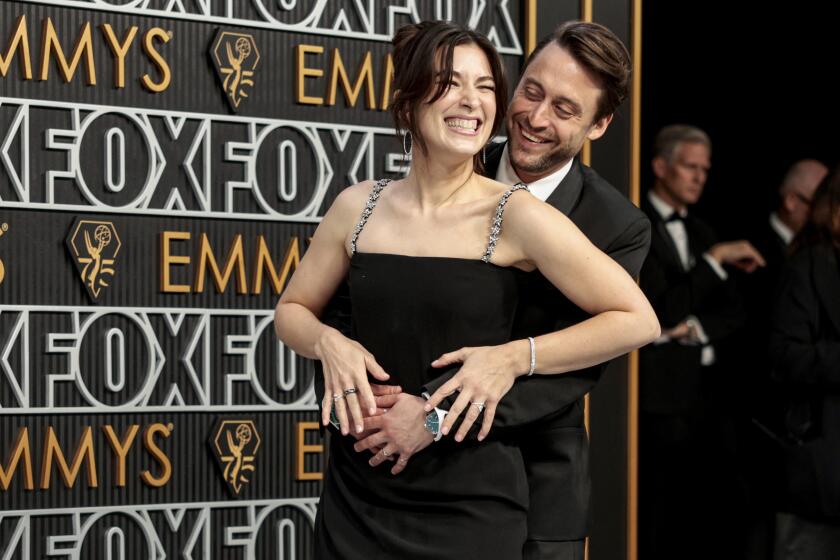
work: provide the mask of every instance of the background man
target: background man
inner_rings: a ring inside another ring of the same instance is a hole
[[[738,419],[740,463],[747,492],[749,510],[744,532],[747,537],[747,558],[762,559],[772,556],[775,516],[780,504],[779,490],[783,487],[781,472],[782,462],[780,440],[786,432],[784,425],[785,395],[791,389],[772,382],[768,351],[774,296],[790,243],[807,222],[811,200],[818,185],[828,173],[828,167],[812,158],[796,162],[788,169],[778,189],[778,204],[775,210],[752,227],[749,239],[765,258],[767,266],[751,274],[743,274],[738,277],[739,289],[745,305],[746,323],[733,352],[733,371],[740,371],[736,393],[743,412]]]
[[[734,282],[723,265],[731,265],[750,272],[766,263],[756,249],[747,241],[717,243],[712,229],[687,211],[701,197],[710,166],[711,142],[702,130],[684,124],[664,127],[656,137],[652,164],[655,182],[642,205],[653,224],[650,254],[642,269],[640,284],[656,311],[664,331],[660,339],[640,351],[640,557],[650,560],[661,558],[728,558],[740,537],[733,528],[739,526],[732,502],[738,492],[734,464],[734,432],[726,397],[734,382],[725,375],[719,364],[726,341],[742,323],[743,315]]]

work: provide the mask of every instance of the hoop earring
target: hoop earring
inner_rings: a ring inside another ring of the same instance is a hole
[[[403,135],[403,141],[404,155],[407,157],[412,155],[413,147],[413,139],[410,131],[405,131]]]

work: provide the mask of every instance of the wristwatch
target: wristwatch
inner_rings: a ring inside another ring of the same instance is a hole
[[[435,442],[440,440],[443,436],[441,429],[442,424],[448,411],[436,408],[426,414],[424,426],[434,437]]]

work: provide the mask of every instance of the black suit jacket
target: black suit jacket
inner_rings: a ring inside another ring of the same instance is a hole
[[[493,425],[494,434],[510,438],[522,451],[528,475],[530,502],[528,524],[529,540],[578,540],[588,535],[590,487],[588,460],[588,439],[585,431],[582,399],[597,383],[607,364],[556,376],[539,375],[517,380],[510,392],[499,403]],[[638,275],[650,244],[650,223],[642,212],[594,171],[575,159],[569,172],[546,201],[568,216],[597,247],[608,254],[634,276]],[[542,335],[582,321],[589,316],[574,305],[541,274],[537,271],[524,275],[513,338]],[[487,150],[486,176],[495,177],[505,145],[498,144]],[[426,386],[432,392],[455,373],[449,372]]]
[[[696,316],[719,356],[726,337],[735,332],[743,322],[743,314],[733,278],[722,280],[702,256],[716,241],[713,231],[705,223],[690,215],[685,218],[685,224],[693,266],[687,272],[683,268],[675,245],[662,219],[645,197],[642,207],[653,225],[650,253],[642,269],[640,280],[640,286],[650,301],[664,330],[673,327],[691,315]],[[701,345],[690,346],[672,342],[661,344],[651,344],[640,350],[640,407],[642,411],[659,414],[690,414],[698,412],[702,404],[701,377]]]
[[[751,273],[738,272],[736,276],[746,315],[745,326],[739,334],[735,352],[728,358],[736,371],[743,372],[738,377],[735,390],[743,411],[759,421],[765,427],[777,434],[783,433],[782,417],[783,389],[771,382],[771,366],[768,352],[773,308],[770,304],[774,298],[781,273],[787,259],[788,246],[770,225],[766,217],[761,223],[752,227],[747,237],[765,259],[767,267],[759,268]]]
[[[786,415],[787,431],[792,443],[786,453],[786,486],[789,508],[799,514],[827,518],[836,522],[840,517],[840,268],[837,251],[828,246],[805,247],[793,257],[783,272],[772,325],[770,353],[775,377],[786,385],[788,397]]]

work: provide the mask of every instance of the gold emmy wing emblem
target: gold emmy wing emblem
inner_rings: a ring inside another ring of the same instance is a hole
[[[213,439],[213,444],[222,472],[223,478],[233,492],[238,495],[245,484],[251,481],[250,475],[255,471],[255,456],[260,446],[261,440],[254,421],[248,420],[224,420],[219,424]]]
[[[2,284],[5,278],[5,267],[4,263],[0,258],[0,284]],[[0,227],[0,238],[7,232],[9,228],[8,224],[4,222]]]
[[[103,289],[109,286],[115,274],[115,262],[121,247],[121,241],[113,222],[97,221],[77,219],[67,240],[68,249],[76,265],[82,281],[92,299],[97,301]]]
[[[213,43],[212,57],[225,94],[232,109],[237,112],[242,101],[249,96],[249,89],[254,86],[253,75],[261,57],[253,36],[249,34],[229,32],[219,30]]]

